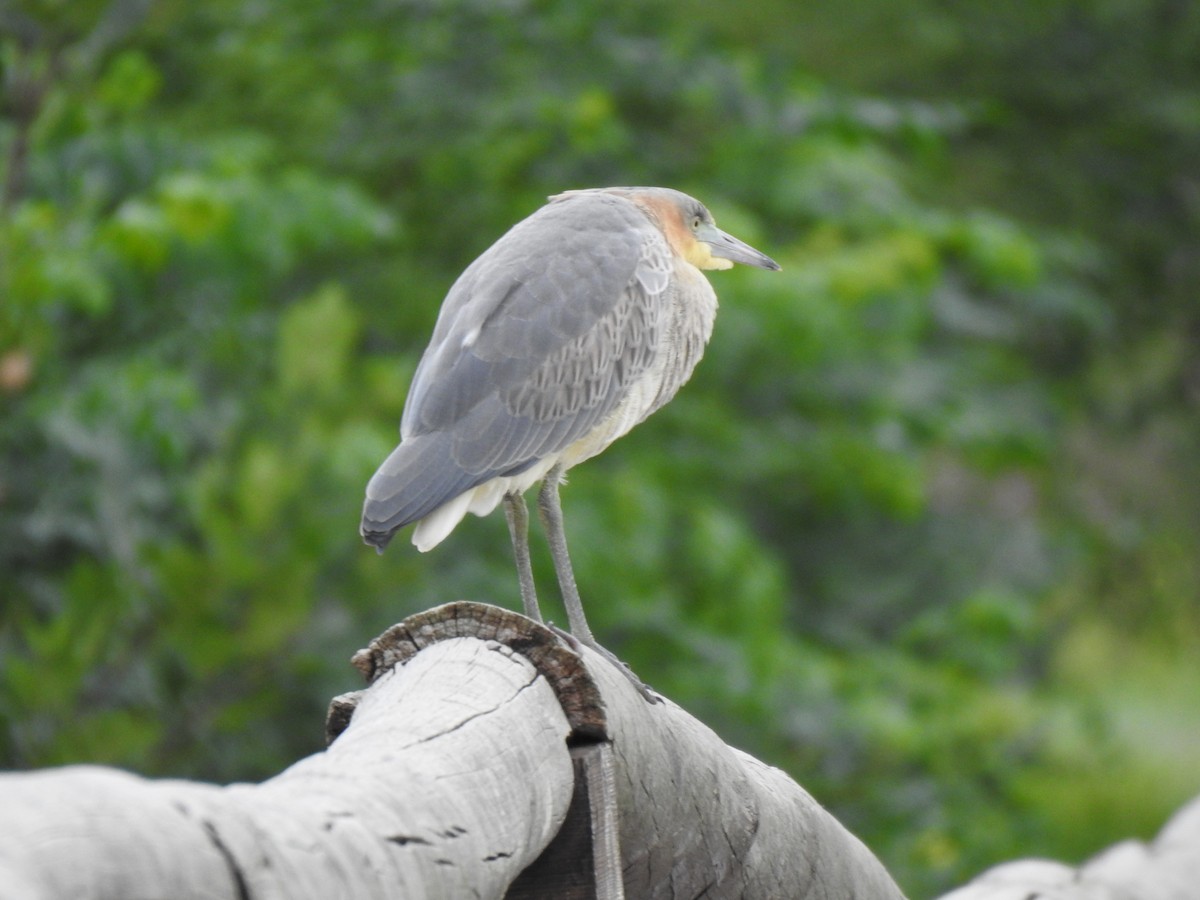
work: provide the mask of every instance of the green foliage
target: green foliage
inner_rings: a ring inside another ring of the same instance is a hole
[[[677,11],[655,4],[292,4],[284,16],[238,0],[164,1],[143,17],[134,4],[28,3],[0,17],[2,195],[0,219],[0,762],[11,767],[98,760],[159,774],[230,779],[258,778],[317,748],[326,700],[354,683],[348,655],[404,614],[460,597],[513,605],[518,597],[502,523],[470,520],[428,557],[399,540],[379,558],[356,537],[363,484],[394,443],[406,387],[448,284],[476,254],[551,192],[600,183],[663,183],[701,196],[725,228],[776,256],[784,271],[713,273],[722,304],[715,337],[691,385],[632,436],[574,473],[564,496],[578,579],[596,631],[642,675],[739,746],[785,768],[868,842],[914,895],[931,893],[1002,859],[1030,854],[1075,857],[1155,825],[1194,788],[1195,759],[1147,751],[1145,735],[1166,728],[1181,747],[1197,726],[1185,703],[1142,701],[1185,679],[1197,622],[1194,415],[1190,419],[1194,277],[1186,252],[1155,282],[1145,261],[1173,251],[1181,210],[1141,235],[1083,175],[1127,159],[1105,149],[1114,134],[1139,154],[1116,198],[1141,197],[1196,138],[1187,96],[1172,88],[1128,128],[1042,125],[1032,146],[1019,110],[1088,104],[1097,88],[1055,56],[1068,16],[1059,6],[972,4],[959,17],[915,3],[803,8],[771,2],[738,13],[697,0]],[[1110,3],[1079,26],[1106,39],[1134,25],[1149,43],[1170,41],[1133,3]],[[1111,662],[1142,670],[1170,648],[1153,677],[1092,679]],[[1104,83],[1127,109],[1153,71]],[[548,554],[534,547],[546,607],[556,608]]]

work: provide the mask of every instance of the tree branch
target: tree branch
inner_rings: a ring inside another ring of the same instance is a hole
[[[626,897],[902,897],[871,853],[783,773],[727,746],[710,730],[672,703],[648,705],[619,671],[589,650],[582,661],[548,629],[512,612],[459,602],[415,616],[385,633],[354,659],[371,683],[367,690],[337,699],[329,719],[330,746],[262,784],[221,787],[180,781],[150,781],[112,770],[84,767],[0,776],[5,815],[0,823],[0,898],[231,897],[379,897],[384,896],[595,897],[589,859],[581,884],[579,860],[607,845],[590,841],[589,816],[587,787],[571,757],[611,741],[610,775],[615,788],[623,887]],[[604,760],[593,755],[592,768],[604,773]]]
[[[944,896],[941,900],[1026,900],[1032,896],[1046,900],[1113,900],[1119,898],[1154,900],[1184,900],[1195,897],[1200,889],[1200,800],[1199,796],[1176,813],[1150,844],[1134,840],[1119,842],[1078,867],[1041,859],[1028,859],[1001,864],[983,873],[966,885]]]

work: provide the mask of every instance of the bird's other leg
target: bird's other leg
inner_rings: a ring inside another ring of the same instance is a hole
[[[543,622],[537,599],[530,558],[530,552],[528,540],[528,514],[524,497],[519,493],[507,493],[504,498],[505,513],[513,546],[524,612],[527,617],[539,622]]]
[[[544,479],[538,496],[538,507],[549,545],[567,616],[570,632],[579,640],[593,647],[597,643],[586,620],[569,556],[558,489],[563,476],[563,468],[560,464],[553,466]]]
[[[597,642],[586,620],[568,552],[560,500],[558,491],[564,469],[559,463],[553,467],[544,478],[538,499],[539,511],[548,541],[568,619],[571,636],[579,642],[585,644],[613,663],[619,671],[625,674],[644,698],[651,703],[660,702],[660,698],[656,695],[622,662],[610,651]]]

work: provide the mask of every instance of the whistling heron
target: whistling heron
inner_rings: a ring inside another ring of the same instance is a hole
[[[609,188],[563,192],[509,231],[464,271],[450,290],[412,382],[401,420],[401,441],[368,483],[361,527],[363,540],[381,550],[400,527],[416,522],[412,542],[423,552],[441,543],[468,512],[486,516],[503,500],[514,549],[525,614],[541,622],[530,562],[524,492],[541,480],[538,503],[573,636],[600,650],[585,619],[568,554],[558,490],[565,470],[595,455],[670,400],[694,369],[712,332],[718,299],[701,269],[724,269],[739,263],[777,271],[774,260],[718,229],[705,205],[678,191],[662,188]]]

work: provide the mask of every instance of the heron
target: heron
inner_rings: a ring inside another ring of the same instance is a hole
[[[771,258],[718,228],[707,207],[678,190],[656,187],[614,187],[561,192],[501,237],[459,276],[443,302],[430,342],[415,371],[402,413],[399,443],[368,482],[360,531],[364,541],[381,552],[399,529],[416,522],[411,540],[422,553],[440,544],[469,512],[484,517],[503,502],[514,553],[524,614],[542,622],[530,560],[525,492],[540,482],[537,503],[573,638],[614,659],[595,639],[586,619],[567,549],[559,491],[566,470],[598,454],[669,401],[691,375],[711,336],[718,304],[716,294],[702,270],[727,269],[738,263],[775,271],[781,267]]]

